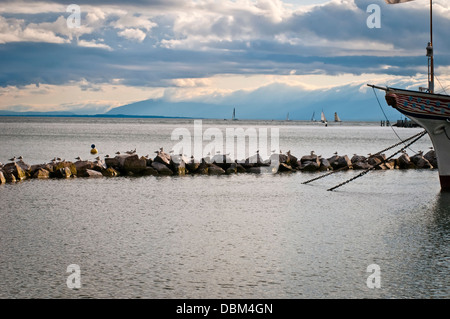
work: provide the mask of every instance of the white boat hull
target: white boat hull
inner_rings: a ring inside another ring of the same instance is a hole
[[[386,90],[386,97],[387,103],[399,111],[424,128],[428,133],[435,149],[437,160],[441,186],[442,190],[450,190],[450,96],[446,95],[434,94],[405,90],[388,88]]]

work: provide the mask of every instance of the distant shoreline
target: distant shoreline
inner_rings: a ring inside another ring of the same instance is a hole
[[[145,115],[122,115],[124,114],[114,115],[101,114],[93,115],[80,115],[48,114],[0,114],[0,118],[92,118],[123,119],[172,119],[195,120],[229,121],[233,121],[231,119],[213,118],[204,118],[182,117],[159,116]],[[290,123],[294,123],[298,122],[315,124],[318,125],[323,125],[319,122],[312,122],[306,119],[304,120],[291,120],[287,121],[282,119],[240,119],[241,122],[250,121],[283,122]],[[339,123],[330,122],[331,126],[338,125],[343,125],[353,123],[368,123],[372,124],[376,123],[380,123],[380,120],[350,120]]]

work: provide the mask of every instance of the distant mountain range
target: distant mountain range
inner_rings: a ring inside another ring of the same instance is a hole
[[[236,118],[244,120],[260,119],[265,120],[285,120],[288,113],[291,120],[310,120],[314,112],[317,120],[320,120],[320,114],[323,110],[329,122],[334,119],[334,113],[337,112],[342,121],[377,121],[385,119],[372,90],[361,84],[347,85],[335,88],[316,90],[306,90],[280,83],[276,83],[251,91],[238,91],[231,94],[217,97],[207,97],[202,100],[174,102],[167,99],[150,99],[129,104],[114,108],[104,114],[90,115],[84,115],[71,112],[22,112],[0,111],[0,116],[47,116],[78,117],[82,116],[95,117],[137,117],[160,118],[188,118],[211,119],[231,119],[234,107],[236,109]],[[387,105],[379,92],[383,109],[391,121],[395,121],[401,117],[400,113]]]

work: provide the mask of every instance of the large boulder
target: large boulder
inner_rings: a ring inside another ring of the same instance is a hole
[[[352,163],[352,168],[355,170],[363,170],[370,169],[372,166],[365,161],[357,161]]]
[[[154,161],[152,164],[152,168],[153,168],[157,171],[159,175],[167,176],[171,176],[173,175],[173,171],[164,164],[160,163],[161,162]]]
[[[26,172],[16,163],[9,163],[5,165],[4,165],[2,169],[5,173],[5,177],[8,181],[8,179],[12,181],[13,180],[11,176],[10,175],[14,176],[15,181],[20,181],[26,179]]]
[[[316,161],[305,161],[307,162],[303,162],[301,168],[299,168],[303,171],[308,172],[314,172],[319,170],[321,166],[320,161],[319,163]]]
[[[424,157],[434,168],[438,168],[437,158],[436,153],[434,150],[430,150],[429,152],[424,155]]]
[[[325,171],[332,170],[332,167],[330,163],[327,159],[323,158],[320,158],[320,165],[319,170],[321,171]]]
[[[183,156],[172,156],[171,158],[170,167],[174,173],[176,175],[177,175],[181,176],[186,174],[186,164],[185,160]]]
[[[353,154],[355,155],[351,158],[351,162],[352,164],[355,163],[366,163],[367,159],[365,156],[360,156],[362,155]]]
[[[114,170],[120,169],[121,165],[120,164],[119,158],[117,156],[113,158],[107,158],[105,159],[105,163],[109,169],[109,167],[116,169]]]
[[[120,175],[119,172],[112,167],[110,167],[106,169],[101,172],[103,176],[108,177],[116,177]]]
[[[415,167],[414,163],[413,163],[407,153],[403,153],[396,161],[399,168],[400,169],[410,169]]]
[[[171,158],[172,157],[168,154],[164,152],[158,152],[156,157],[154,158],[153,162],[155,162],[163,164],[167,166],[170,166]]]
[[[215,155],[211,160],[212,163],[216,165],[225,170],[229,168],[231,164],[235,163],[234,162],[229,156],[225,155]]]
[[[206,164],[208,163],[204,160],[206,159],[202,159],[202,161],[196,170],[193,172],[194,174],[207,175],[208,173],[209,167],[207,166],[212,164]]]
[[[381,164],[386,160],[386,156],[383,154],[376,154],[374,155],[370,155],[367,161],[371,166],[376,166]]]
[[[191,173],[196,171],[200,165],[200,162],[199,162],[192,158],[189,162],[186,163],[186,167],[189,172]]]
[[[3,172],[4,171],[0,171],[0,184],[4,184],[6,183],[6,179]]]
[[[7,183],[13,183],[17,182],[17,180],[14,174],[9,172],[4,172],[4,176]]]
[[[103,176],[103,174],[102,173],[95,170],[93,170],[87,169],[83,174],[83,176],[81,177],[88,178],[102,178]]]
[[[43,168],[40,168],[34,172],[33,177],[33,178],[40,179],[49,179],[50,177],[50,172],[47,170]]]
[[[70,175],[76,176],[77,174],[77,170],[75,164],[69,161],[63,161],[55,164],[53,168],[55,173],[58,175],[59,174],[58,172],[63,168],[68,168],[70,172]]]
[[[54,176],[57,178],[70,178],[72,175],[72,173],[69,167],[62,167],[56,170],[55,171]],[[74,176],[76,176],[75,174]]]
[[[421,169],[431,168],[432,169],[433,167],[427,159],[425,159],[421,153],[420,153],[411,157],[411,162],[413,162],[416,167],[416,168]]]
[[[22,160],[20,160],[16,162],[17,165],[21,167],[22,170],[26,172],[30,170],[31,166],[27,164]]]
[[[147,166],[147,160],[143,157],[141,158],[140,159],[138,155],[132,155],[128,157],[124,160],[123,170],[124,168],[125,173],[129,174],[127,173],[139,174],[145,170]]]
[[[342,156],[336,156],[332,162],[330,162],[330,164],[334,170],[346,168],[352,168],[352,163],[348,156],[346,155]]]
[[[211,175],[222,175],[226,173],[222,168],[216,165],[212,164],[210,164],[208,168],[208,174]]]

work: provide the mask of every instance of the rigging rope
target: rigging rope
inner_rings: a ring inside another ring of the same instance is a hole
[[[374,154],[375,155],[377,155],[383,153],[392,149],[402,144],[420,136],[420,137],[424,136],[421,134],[427,133],[424,131],[408,138],[405,140],[389,147],[385,149]],[[302,183],[303,184],[308,184],[314,181],[318,180],[336,173],[344,170],[348,170],[350,166],[346,166],[341,168],[325,174],[315,178]]]
[[[357,179],[358,178],[363,176],[390,160],[395,156],[400,153],[402,152],[411,145],[413,144],[425,135],[428,133],[424,130],[423,132],[419,134],[419,136],[410,143],[383,161],[366,170],[354,177],[336,186],[329,189],[327,190],[330,191],[334,191],[334,190],[343,186]]]
[[[390,128],[391,128],[400,141],[404,142],[398,134],[394,129],[392,125],[391,125],[389,120],[383,108],[377,95],[374,87],[372,87],[374,93],[381,110],[384,115],[386,119],[387,123],[389,123]],[[408,149],[413,152],[415,154],[417,154],[417,152],[416,152],[410,148]]]

